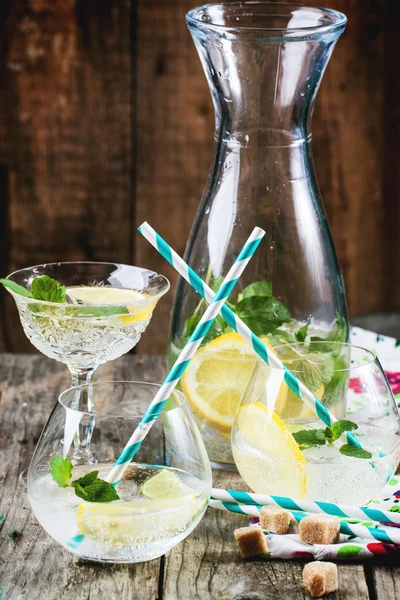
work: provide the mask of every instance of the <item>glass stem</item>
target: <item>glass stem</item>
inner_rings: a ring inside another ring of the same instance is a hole
[[[92,435],[95,425],[95,416],[91,415],[87,426],[86,441],[81,440],[78,429],[74,438],[74,444],[75,448],[74,455],[74,459],[78,460],[83,458],[90,463],[94,462],[90,447]],[[70,368],[72,380],[72,387],[90,384],[95,368],[88,368],[76,369]],[[85,395],[86,396],[82,396],[84,411],[90,413],[94,411],[93,394],[92,390],[89,386]]]
[[[70,367],[69,369],[71,374],[72,382],[72,387],[80,385],[89,384],[95,370],[95,367],[91,368],[87,368],[77,369]]]

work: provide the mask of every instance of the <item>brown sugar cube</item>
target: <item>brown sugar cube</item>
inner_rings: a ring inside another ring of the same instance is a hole
[[[262,529],[258,526],[251,526],[247,527],[244,527],[234,530],[234,534],[238,548],[242,558],[248,558],[265,554],[268,552],[268,548]]]
[[[336,564],[329,562],[323,562],[315,561],[306,564],[303,570],[303,584],[312,597],[319,597],[334,591],[338,590],[338,573]]]
[[[260,525],[263,530],[268,530],[280,535],[287,534],[291,520],[291,514],[286,510],[276,506],[263,506],[260,511]]]
[[[299,536],[301,542],[311,544],[334,544],[339,541],[340,527],[340,521],[338,517],[324,514],[314,514],[306,517],[301,520],[299,526]]]

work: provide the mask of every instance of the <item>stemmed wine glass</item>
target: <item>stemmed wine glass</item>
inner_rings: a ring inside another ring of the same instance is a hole
[[[26,268],[11,273],[7,279],[18,286],[6,287],[15,300],[23,328],[30,342],[47,356],[66,364],[71,374],[72,386],[89,383],[96,368],[101,364],[117,358],[132,349],[139,341],[149,322],[158,300],[169,290],[170,283],[165,277],[147,269],[122,264],[101,262],[67,262],[44,264]],[[44,285],[61,286],[63,301],[57,302],[30,297],[36,280],[45,276],[52,279],[44,279]],[[90,447],[95,418],[93,414],[84,440],[77,433],[74,438],[75,458],[85,455],[89,461],[93,459]],[[90,388],[86,388],[88,406],[93,408]],[[23,484],[26,479],[26,470],[20,474],[20,480]]]
[[[147,326],[158,301],[169,290],[169,282],[165,277],[143,268],[121,264],[101,262],[68,262],[44,264],[26,268],[11,273],[7,278],[29,291],[34,279],[46,275],[66,287],[66,298],[64,302],[50,302],[24,296],[8,288],[16,303],[23,328],[30,342],[44,354],[66,364],[71,373],[73,386],[90,382],[92,376],[98,365],[117,358],[130,350],[136,345]]]

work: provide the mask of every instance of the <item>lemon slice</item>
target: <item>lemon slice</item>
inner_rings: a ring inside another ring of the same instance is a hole
[[[256,359],[256,354],[237,333],[230,333],[220,336],[198,351],[192,359],[181,379],[181,387],[196,415],[225,436],[229,436],[234,418],[251,375]]]
[[[154,309],[155,304],[151,297],[147,294],[130,289],[114,287],[92,286],[85,286],[81,287],[68,287],[67,292],[68,296],[75,300],[83,303],[88,306],[92,305],[113,306],[117,306],[121,305],[126,307],[131,316],[120,317],[124,324],[128,324],[145,320],[150,317]]]
[[[76,520],[79,531],[87,538],[105,543],[141,544],[155,541],[178,534],[186,530],[192,520],[204,505],[204,501],[192,495],[180,496],[182,497],[157,500],[142,500],[120,503],[106,503],[80,504],[76,513]]]
[[[199,495],[197,491],[183,483],[177,474],[166,469],[162,469],[160,472],[146,480],[139,492],[144,496],[151,499],[175,498],[187,495]]]
[[[279,389],[275,406],[275,412],[283,419],[287,420],[296,419],[313,418],[315,414],[312,409],[307,406],[307,404],[292,391],[284,381],[282,383]],[[322,384],[315,393],[316,397],[320,400],[322,400],[324,394],[325,388],[324,384]]]
[[[263,403],[256,402],[240,407],[236,417],[237,432],[236,430],[233,446],[234,458],[240,473],[246,482],[255,492],[302,498],[306,495],[307,485],[306,460],[289,429],[276,413],[271,413]]]

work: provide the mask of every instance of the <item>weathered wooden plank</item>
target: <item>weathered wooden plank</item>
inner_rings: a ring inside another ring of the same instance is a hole
[[[8,236],[7,251],[0,260],[1,276],[13,270],[33,264],[62,260],[100,260],[131,262],[131,108],[131,0],[114,0],[110,3],[91,0],[18,0],[2,3],[0,25],[1,52],[0,60],[0,190],[2,203],[0,233],[6,230]],[[33,349],[20,328],[12,299],[8,294],[3,297],[5,318],[3,326],[7,350],[29,352]]]
[[[395,233],[394,224],[389,224],[389,230],[383,228],[384,216],[391,204],[391,199],[383,196],[383,157],[385,152],[383,127],[385,62],[384,51],[384,26],[385,0],[365,0],[362,4],[353,0],[332,0],[328,5],[345,13],[348,18],[347,29],[339,40],[318,93],[312,128],[315,165],[323,199],[327,210],[340,262],[343,270],[350,314],[359,314],[393,306],[390,295],[385,292],[385,280],[391,281],[391,261],[383,261],[386,239]],[[321,4],[316,0],[312,0],[311,4]]]
[[[302,587],[302,563],[289,561],[243,561],[238,553],[233,535],[233,529],[248,524],[248,518],[220,511],[208,509],[206,516],[192,535],[168,554],[166,560],[164,584],[164,600],[214,600],[218,599],[231,600],[297,600],[309,597]],[[326,597],[332,599],[369,600],[369,595],[362,565],[339,565],[339,592]],[[214,483],[217,487],[243,489],[243,485],[238,474],[222,473],[214,473]]]
[[[41,356],[33,357],[4,355],[0,359],[0,513],[4,518],[0,523],[0,586],[5,600],[19,600],[26,597],[32,600],[79,600],[83,599],[106,600],[117,598],[122,600],[155,599],[157,595],[160,566],[160,559],[137,565],[119,566],[105,566],[80,562],[54,542],[41,528],[30,510],[25,491],[17,482],[20,471],[28,465],[35,445],[49,413],[60,391],[69,386],[69,374],[63,365]],[[146,362],[139,358],[125,357],[103,366],[98,375],[102,379],[161,379],[165,368],[163,360],[154,358]],[[14,543],[7,537],[15,530],[22,532],[22,538]]]
[[[137,226],[146,219],[172,244],[177,252],[183,254],[194,216],[206,182],[211,158],[214,119],[210,96],[204,75],[190,35],[185,24],[185,13],[194,6],[192,0],[138,0],[136,46],[137,50],[136,121],[136,199],[135,216]],[[171,291],[159,304],[149,327],[138,348],[141,353],[165,353],[169,323],[169,315],[173,295]],[[135,239],[135,259],[138,264],[147,266],[166,275],[174,285],[176,278],[176,273],[139,234]]]
[[[386,566],[377,566],[372,569],[375,596],[376,600],[383,600],[396,599],[400,597],[400,567]]]
[[[159,589],[166,600],[209,599],[282,599],[294,600],[307,598],[301,586],[302,563],[298,562],[278,561],[264,562],[254,561],[244,562],[239,557],[232,534],[234,528],[247,522],[247,518],[210,510],[193,534],[169,553],[163,570],[159,568],[163,561],[157,560],[140,565],[104,566],[80,562],[66,552],[41,530],[30,510],[24,490],[17,482],[18,473],[29,463],[34,445],[59,392],[69,384],[69,376],[65,366],[41,356],[34,357],[3,355],[0,359],[0,512],[5,518],[0,524],[0,587],[6,600],[18,600],[23,598],[72,600],[120,598],[124,600],[159,598]],[[165,372],[165,360],[157,357],[135,357],[131,356],[103,365],[96,376],[101,380],[126,379],[161,381]],[[340,565],[340,591],[332,599],[365,600],[369,598],[362,565]],[[215,473],[214,484],[223,487],[242,487],[237,474]],[[23,532],[20,541],[12,542],[7,536],[14,530]],[[164,577],[164,585],[159,587],[159,577]]]

